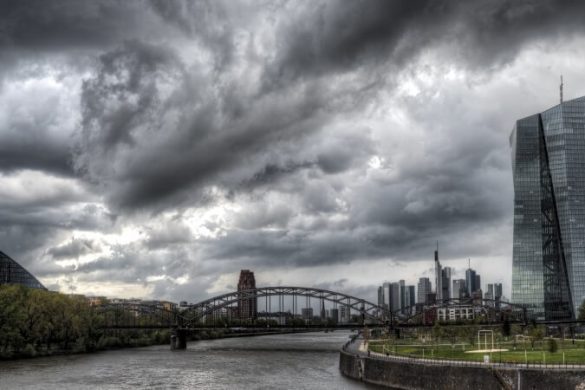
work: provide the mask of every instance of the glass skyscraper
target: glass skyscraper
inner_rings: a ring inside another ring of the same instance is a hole
[[[33,288],[45,289],[45,287],[30,273],[6,254],[0,251],[0,285],[5,284],[18,284]]]
[[[585,297],[585,96],[561,104],[543,112],[517,121],[510,138],[512,158],[514,189],[514,224],[512,302],[527,305],[531,314],[536,318],[550,320],[575,318],[575,313]]]

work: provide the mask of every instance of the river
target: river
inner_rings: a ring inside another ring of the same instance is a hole
[[[61,356],[0,362],[0,389],[126,389],[130,388],[217,389],[368,389],[375,388],[346,378],[338,372],[339,349],[349,336],[348,331],[338,331],[331,333],[312,333],[236,338],[190,342],[186,351],[171,351],[166,345],[101,352],[92,354]]]

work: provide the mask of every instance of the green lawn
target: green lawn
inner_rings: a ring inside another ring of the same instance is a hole
[[[553,353],[547,351],[545,342],[536,342],[532,351],[530,343],[516,343],[516,351],[512,342],[504,342],[494,346],[497,348],[509,349],[508,352],[492,352],[490,361],[508,363],[533,363],[562,364],[564,355],[564,363],[569,364],[585,364],[585,343],[577,340],[574,345],[571,340],[558,340],[558,351]],[[485,353],[464,353],[467,351],[479,349],[475,346],[459,342],[454,345],[443,342],[437,345],[430,344],[424,345],[411,340],[401,340],[400,344],[396,343],[377,341],[371,341],[369,349],[375,352],[395,354],[402,356],[460,360],[469,361],[483,361]]]

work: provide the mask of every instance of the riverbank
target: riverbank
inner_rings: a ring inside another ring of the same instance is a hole
[[[448,390],[463,389],[486,390],[500,389],[511,390],[558,389],[585,389],[585,367],[559,365],[555,367],[535,366],[531,367],[515,364],[497,364],[474,362],[440,361],[442,360],[409,358],[368,352],[359,339],[354,342],[346,344],[340,352],[339,368],[342,374],[348,377],[368,383],[395,389]]]
[[[45,357],[69,355],[88,354],[103,351],[108,351],[160,345],[170,345],[170,331],[166,330],[148,331],[119,331],[110,333],[117,333],[117,335],[105,335],[100,338],[98,344],[93,347],[89,348],[84,344],[74,345],[69,349],[65,349],[61,348],[57,345],[51,347],[43,346],[33,347],[29,345],[20,351],[3,351],[0,355],[0,361],[5,361]],[[195,332],[189,335],[188,341],[192,342],[230,338],[237,338],[292,334],[295,333],[314,333],[314,330],[284,330],[280,329],[257,331],[232,331],[229,329],[221,329],[203,330]],[[144,333],[139,337],[135,337],[141,333]]]
[[[59,344],[27,344],[23,349],[2,349],[0,352],[0,360],[4,361],[56,356],[84,354],[88,354],[102,351],[115,350],[127,348],[136,348],[157,345],[169,344],[170,336],[170,331],[165,330],[153,331],[155,332],[134,331],[131,335],[126,332],[120,332],[116,335],[110,335],[106,334],[99,337],[97,342],[93,343],[88,343],[83,340],[71,344],[68,349]]]

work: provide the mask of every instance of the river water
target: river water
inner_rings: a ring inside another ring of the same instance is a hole
[[[345,331],[337,331],[332,333],[312,333],[236,338],[190,342],[186,351],[170,351],[169,346],[157,346],[101,352],[92,354],[61,356],[24,360],[0,362],[0,389],[126,389],[130,388],[217,389],[370,389],[375,388],[341,376],[338,368],[339,349],[348,338],[350,333]]]

